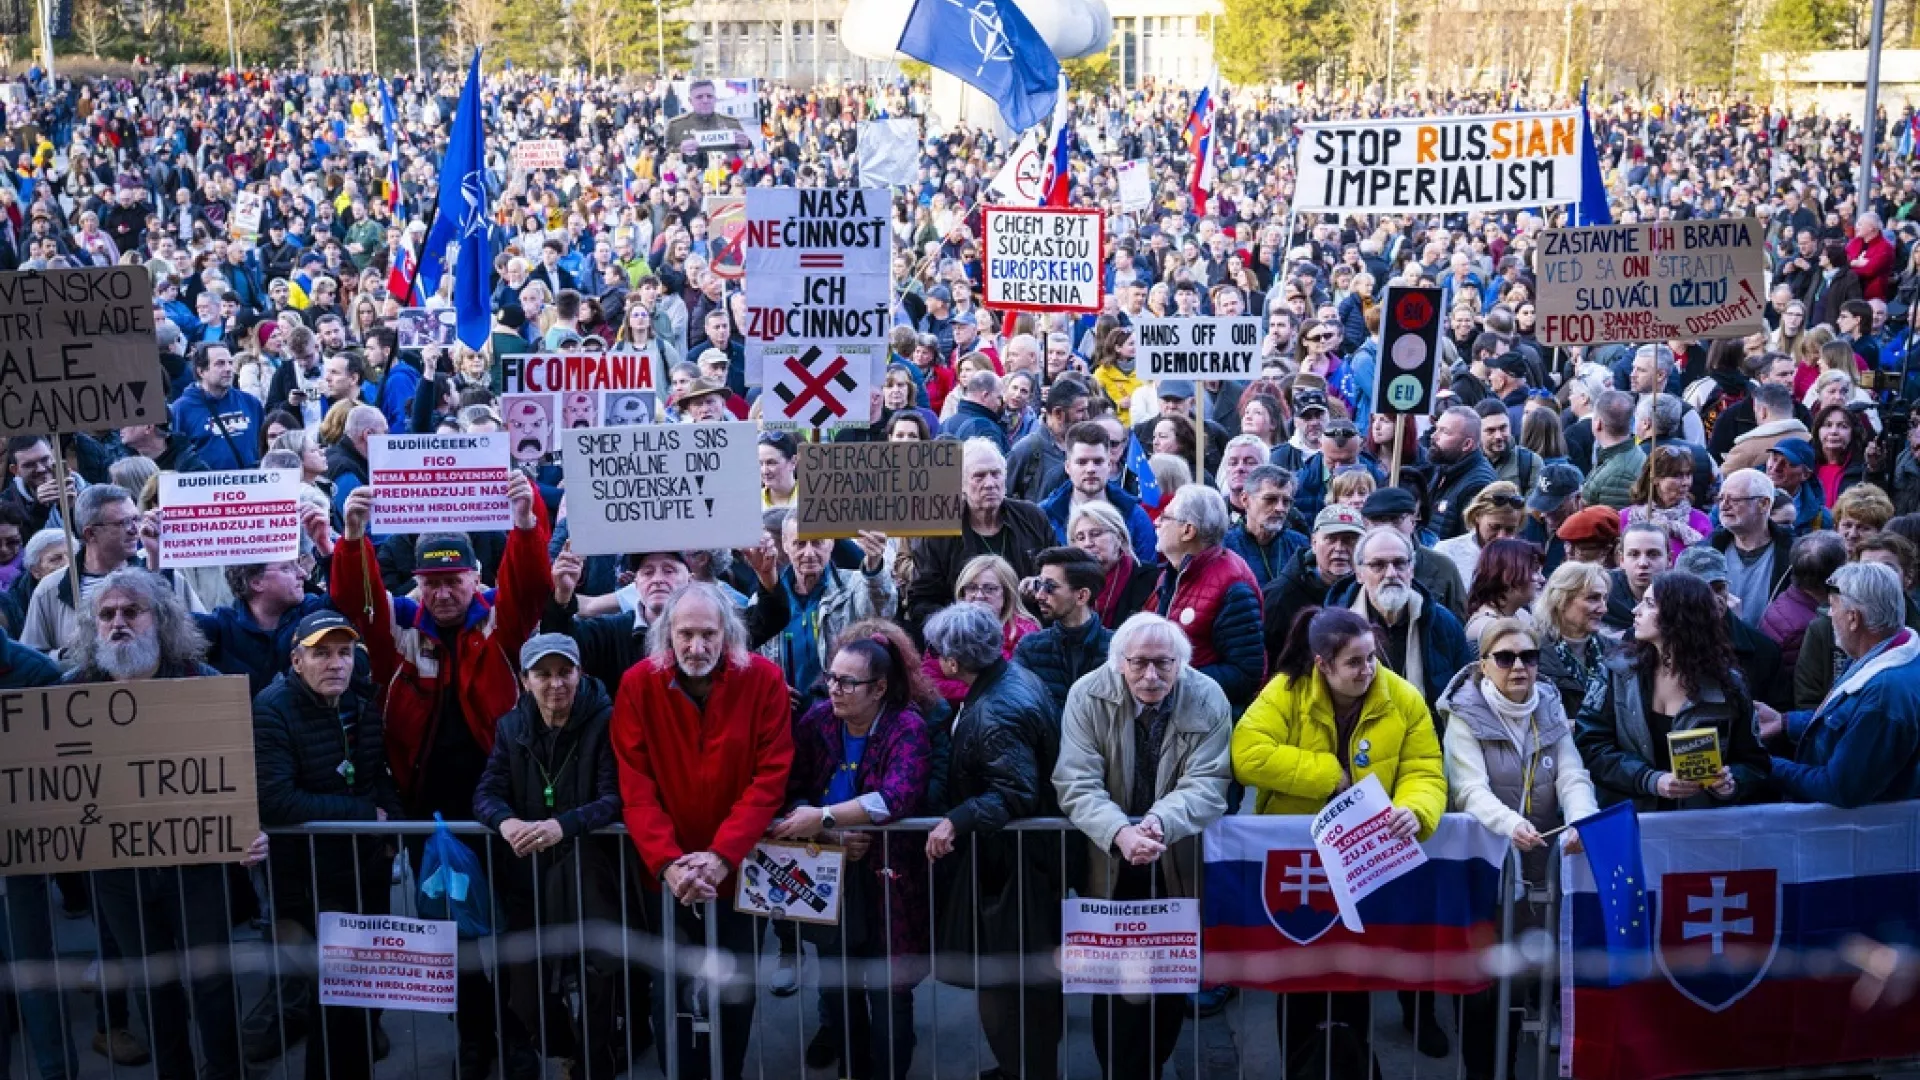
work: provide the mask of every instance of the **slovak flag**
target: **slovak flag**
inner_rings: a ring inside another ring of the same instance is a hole
[[[1189,194],[1195,216],[1205,216],[1209,211],[1209,203],[1215,178],[1214,151],[1214,131],[1216,114],[1217,80],[1215,75],[1197,94],[1182,134],[1183,139],[1193,157],[1189,183]]]
[[[1425,989],[1454,994],[1471,993],[1491,985],[1479,953],[1496,941],[1499,889],[1507,842],[1465,815],[1449,814],[1422,845],[1428,861],[1363,898],[1358,905],[1366,930],[1357,934],[1345,929],[1305,816],[1227,816],[1215,822],[1203,835],[1203,978],[1207,984],[1292,992]]]
[[[1070,106],[1067,78],[1064,72],[1060,77],[1060,86],[1054,109],[1043,183],[1043,205],[1051,207],[1066,207],[1070,205],[1070,166],[1068,150],[1069,116]]]
[[[1920,998],[1895,993],[1872,1005],[1854,995],[1861,973],[1846,962],[1844,948],[1858,941],[1910,945],[1920,937],[1920,806],[1904,801],[1849,810],[1813,805],[1750,805],[1735,809],[1656,813],[1639,817],[1652,960],[1625,982],[1608,946],[1603,899],[1587,856],[1563,856],[1560,928],[1563,997],[1560,1075],[1592,1080],[1646,1080],[1705,1073],[1751,1073],[1920,1056]]]
[[[400,300],[405,307],[420,307],[416,292],[417,272],[411,235],[403,230],[387,281],[388,294]]]

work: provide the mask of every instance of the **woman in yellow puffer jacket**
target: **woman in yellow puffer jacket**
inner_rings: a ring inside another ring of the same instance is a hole
[[[1231,746],[1235,780],[1257,790],[1257,813],[1311,815],[1331,799],[1369,775],[1377,777],[1394,805],[1388,829],[1396,836],[1424,839],[1433,833],[1448,803],[1442,748],[1422,692],[1380,664],[1372,624],[1350,610],[1308,608],[1297,616],[1276,664],[1277,675],[1249,708],[1234,731]],[[1333,1075],[1379,1076],[1367,1041],[1371,1023],[1368,993],[1278,995],[1277,1020],[1287,1054],[1287,1076],[1320,1075],[1330,1066]],[[1418,1033],[1431,1041],[1440,1031]]]

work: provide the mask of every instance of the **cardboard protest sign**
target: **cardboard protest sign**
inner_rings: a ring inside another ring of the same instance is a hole
[[[1193,993],[1199,990],[1201,970],[1201,932],[1200,901],[1193,899],[1118,901],[1077,898],[1062,900],[1063,944],[1060,960],[1064,994],[1126,994]]]
[[[735,911],[770,918],[829,925],[839,923],[845,853],[838,847],[764,839],[743,859],[737,878]]]
[[[113,266],[24,272],[0,272],[0,435],[62,433],[161,423],[167,421],[166,378],[160,365],[153,318],[152,278],[143,266]]]
[[[451,346],[457,338],[457,312],[451,308],[442,309],[408,308],[399,312],[395,324],[399,347],[415,349],[431,346]]]
[[[893,536],[959,535],[962,512],[962,445],[954,440],[928,442],[874,443],[800,443],[796,474],[796,520],[799,539],[852,537],[863,531],[881,531]]]
[[[502,394],[531,394],[575,391],[640,390],[658,392],[666,385],[663,361],[657,348],[649,352],[589,352],[539,353],[502,357]]]
[[[160,559],[162,568],[176,568],[281,562],[299,557],[301,531],[298,498],[301,474],[297,468],[186,473],[162,472],[159,478],[161,516]]]
[[[563,431],[560,440],[567,483],[567,517],[572,551],[584,555],[747,547],[759,542],[762,531],[756,424],[749,422],[645,425]]]
[[[1549,346],[1647,342],[1674,339],[1739,338],[1764,329],[1766,261],[1762,246],[1765,230],[1752,217],[1544,230],[1536,250],[1537,324],[1540,343]]]
[[[513,164],[522,171],[565,168],[567,149],[565,141],[560,139],[523,140],[513,147]]]
[[[506,531],[512,527],[512,513],[508,500],[510,436],[507,432],[463,434],[380,435],[369,438],[369,470],[374,499],[370,531],[385,534]]]
[[[229,223],[229,235],[233,238],[252,240],[257,238],[260,233],[265,202],[263,195],[250,191],[242,191],[236,194],[233,213]]]
[[[983,250],[981,303],[985,307],[1026,311],[1093,313],[1099,312],[1104,291],[1103,213],[1097,209],[982,207]]]
[[[1143,381],[1190,380],[1248,381],[1259,374],[1262,334],[1259,316],[1223,318],[1170,318],[1144,317],[1135,319],[1136,370]]]
[[[1152,179],[1150,163],[1144,160],[1122,162],[1116,168],[1116,177],[1119,206],[1123,211],[1134,212],[1149,209],[1152,205]]]
[[[452,1014],[456,1009],[458,923],[384,915],[320,912],[316,921],[319,976],[319,1003],[323,1006],[341,1006]]]
[[[1419,212],[1511,209],[1578,202],[1581,192],[1580,148],[1586,136],[1578,109],[1555,112],[1419,118],[1371,118],[1304,124],[1297,149],[1294,211]]]
[[[1393,838],[1386,829],[1393,806],[1377,776],[1370,773],[1360,782],[1334,798],[1314,818],[1309,830],[1324,867],[1345,928],[1354,933],[1364,932],[1357,905],[1365,896],[1426,862],[1425,852],[1415,840]]]
[[[559,409],[559,394],[514,394],[501,396],[501,409],[509,437],[510,457],[515,466],[537,466],[555,449],[554,437]]]
[[[237,862],[259,831],[250,691],[244,676],[49,687],[0,692],[0,854],[0,875]]]
[[[883,189],[749,188],[743,249],[746,284],[745,368],[749,382],[772,391],[782,382],[789,392],[781,410],[767,410],[766,419],[777,426],[825,426],[870,420],[870,384],[873,356],[884,356],[892,321],[890,193]],[[832,388],[847,367],[858,369],[855,385]]]

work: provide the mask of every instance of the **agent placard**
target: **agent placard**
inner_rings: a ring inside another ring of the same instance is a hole
[[[800,444],[796,477],[796,519],[799,539],[852,537],[865,530],[900,536],[959,535],[962,512],[962,444],[951,440],[929,442],[879,443],[841,442]]]
[[[23,272],[0,272],[0,435],[62,433],[164,423],[168,416],[165,373],[160,365],[153,318],[152,278],[144,266],[112,266]]]

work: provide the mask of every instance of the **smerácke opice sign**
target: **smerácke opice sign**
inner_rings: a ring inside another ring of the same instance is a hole
[[[1764,329],[1765,257],[1761,246],[1763,231],[1755,218],[1722,219],[1544,230],[1536,256],[1538,339],[1545,346],[1649,342],[1676,339],[1739,338]]]
[[[113,267],[0,273],[0,435],[89,431],[164,422],[168,416],[164,374],[159,362],[152,312],[152,283],[145,267]]]
[[[1430,118],[1352,120],[1304,125],[1296,160],[1295,210],[1380,212],[1498,210],[1577,202],[1581,192],[1580,140],[1586,137],[1578,111]]]

